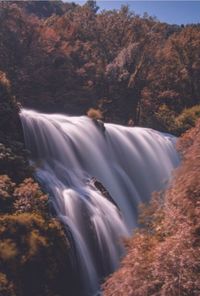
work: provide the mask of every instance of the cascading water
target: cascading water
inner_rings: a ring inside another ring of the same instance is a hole
[[[73,117],[61,115],[47,115],[28,110],[21,110],[21,117],[25,137],[26,147],[31,151],[32,161],[36,168],[36,177],[45,187],[51,197],[57,214],[71,232],[78,259],[78,266],[84,286],[82,295],[90,296],[95,294],[98,289],[101,278],[115,269],[123,252],[123,247],[121,241],[122,237],[126,237],[136,225],[138,203],[149,200],[152,192],[163,188],[167,184],[173,168],[177,166],[179,159],[174,146],[176,138],[150,129],[125,127],[112,124],[105,124],[105,130],[94,121],[86,117]],[[100,181],[113,198],[114,203],[103,195],[96,187],[92,180],[93,176]]]

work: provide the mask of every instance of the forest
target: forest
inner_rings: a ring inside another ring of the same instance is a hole
[[[0,1],[0,296],[82,296],[81,282],[77,272],[69,257],[73,251],[70,235],[56,216],[48,196],[34,178],[35,167],[29,164],[30,153],[25,146],[22,126],[19,115],[21,107],[49,113],[59,113],[78,116],[83,115],[106,122],[132,127],[136,126],[155,129],[179,137],[177,146],[181,159],[181,164],[174,172],[172,186],[158,193],[154,193],[149,204],[140,204],[139,228],[135,229],[131,238],[125,240],[126,252],[119,269],[109,276],[102,284],[103,295],[142,296],[198,296],[200,292],[200,199],[200,185],[199,181],[200,161],[200,81],[200,24],[178,25],[170,25],[146,14],[139,16],[126,6],[122,6],[120,10],[105,10],[100,12],[95,1],[89,0],[83,5],[59,1]],[[106,194],[104,188],[99,190]]]
[[[42,2],[8,3],[1,1],[1,21],[2,25],[0,29],[1,42],[0,55],[0,67],[11,83],[13,95],[24,106],[47,111],[62,111],[69,114],[86,114],[89,108],[99,109],[105,121],[151,127],[179,135],[193,125],[200,112],[199,108],[200,46],[200,29],[198,24],[185,26],[169,25],[158,21],[147,15],[143,17],[136,15],[125,6],[119,11],[104,11],[98,14],[97,9],[93,1],[83,6],[59,2]]]

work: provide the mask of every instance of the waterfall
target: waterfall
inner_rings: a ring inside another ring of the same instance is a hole
[[[135,127],[126,127],[113,124],[101,124],[84,116],[74,117],[56,114],[43,114],[33,111],[23,109],[20,114],[24,132],[26,146],[31,152],[31,161],[36,168],[36,178],[45,188],[50,196],[58,217],[62,220],[71,233],[76,251],[79,270],[84,287],[82,295],[87,296],[95,295],[102,278],[117,267],[123,251],[122,238],[129,236],[132,230],[137,224],[137,206],[140,202],[149,201],[152,192],[160,190],[166,186],[172,171],[178,165],[179,159],[175,147],[175,137],[150,129]],[[107,199],[95,185],[94,177],[106,188],[113,200]]]

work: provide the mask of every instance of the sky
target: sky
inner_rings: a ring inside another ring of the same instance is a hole
[[[160,21],[169,23],[170,24],[177,24],[200,23],[200,0],[192,1],[166,1],[162,0],[158,1],[146,1],[142,0],[138,1],[125,1],[127,0],[119,1],[112,0],[108,1],[104,0],[105,1],[96,1],[101,10],[104,9],[118,9],[124,4],[128,4],[131,10],[135,11],[135,13],[142,15],[146,12],[152,16],[156,16]],[[75,1],[72,1],[80,4],[84,4],[86,1],[73,0]]]

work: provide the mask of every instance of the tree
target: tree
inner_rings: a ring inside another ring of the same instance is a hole
[[[91,11],[96,14],[99,9],[99,7],[97,5],[96,1],[92,0],[87,0],[87,1],[84,6],[90,8]]]

